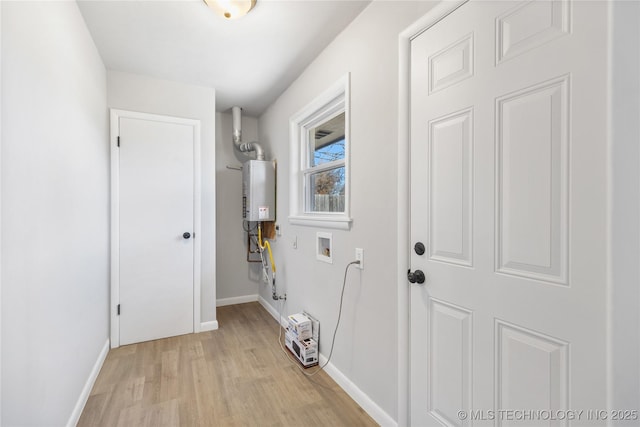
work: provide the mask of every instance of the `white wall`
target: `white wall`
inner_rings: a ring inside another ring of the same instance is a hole
[[[108,70],[107,76],[108,102],[110,108],[201,120],[201,189],[202,217],[201,238],[202,251],[201,276],[201,322],[212,322],[216,320],[216,258],[215,147],[215,89],[156,79],[139,75]]]
[[[106,72],[75,2],[2,2],[2,255],[2,426],[65,425],[69,420],[86,382],[108,339],[109,257],[109,184],[108,117],[106,105]]]
[[[220,304],[239,303],[253,298],[257,295],[260,277],[260,264],[248,264],[246,260],[246,234],[243,230],[242,207],[242,171],[229,169],[226,166],[237,167],[250,158],[234,149],[232,141],[232,117],[230,113],[217,113],[216,118],[216,189],[217,211],[216,215],[217,227],[217,298]],[[252,142],[258,139],[258,119],[246,116],[242,117],[242,133],[243,141]]]
[[[287,292],[288,300],[284,312],[291,313],[306,309],[321,320],[321,353],[328,355],[337,313],[345,265],[354,258],[354,247],[364,248],[364,271],[353,269],[349,274],[340,329],[338,333],[332,364],[389,416],[377,421],[397,420],[397,269],[396,265],[397,175],[398,34],[433,6],[434,2],[395,2],[373,2],[304,72],[259,119],[260,138],[279,161],[277,215],[284,235],[273,244],[278,271],[278,292]],[[289,118],[331,85],[347,72],[351,72],[351,209],[353,224],[351,231],[333,231],[334,261],[333,265],[316,261],[314,250],[316,228],[288,225],[289,205]],[[261,296],[271,303],[269,289],[260,287]],[[292,248],[292,241],[297,237],[298,249]]]
[[[640,26],[640,4],[636,2],[612,2],[610,6],[613,22],[609,44],[611,51],[610,81],[611,113],[610,177],[611,204],[610,219],[610,290],[609,294],[610,318],[609,387],[611,408],[637,408],[640,402],[640,306],[640,220]]]

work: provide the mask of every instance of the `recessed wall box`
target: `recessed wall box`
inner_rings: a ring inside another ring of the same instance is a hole
[[[245,162],[242,169],[243,175],[243,205],[242,209],[243,213],[243,219],[250,221],[275,221],[275,167],[273,162],[258,160],[250,160]]]
[[[316,259],[325,262],[332,264],[332,257],[333,253],[332,242],[332,233],[320,232],[316,232],[316,239],[317,240],[316,247]]]

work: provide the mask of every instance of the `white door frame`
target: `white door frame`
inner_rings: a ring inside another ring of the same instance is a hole
[[[194,334],[201,331],[201,235],[201,167],[200,138],[200,121],[196,120],[114,109],[110,109],[110,143],[111,165],[111,297],[110,309],[111,319],[110,325],[111,348],[120,347],[119,320],[117,309],[120,299],[119,284],[119,226],[120,222],[119,211],[119,185],[120,181],[119,170],[118,140],[119,132],[119,118],[127,118],[149,120],[186,125],[193,127],[194,143],[194,231],[194,242],[193,325]]]

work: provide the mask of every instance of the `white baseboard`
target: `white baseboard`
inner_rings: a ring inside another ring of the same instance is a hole
[[[218,307],[230,305],[241,304],[250,302],[254,302],[258,301],[258,295],[256,294],[254,295],[250,295],[235,297],[220,299],[216,299],[216,306]]]
[[[217,321],[218,320],[214,321],[201,322],[200,328],[200,332],[204,332],[208,331],[217,330],[219,326]]]
[[[106,358],[110,348],[110,342],[108,338],[96,361],[88,378],[76,404],[70,417],[67,424],[67,427],[75,427],[79,420],[83,410],[88,400],[91,391]]]
[[[398,427],[397,422],[390,416],[368,396],[330,362],[324,369],[327,374],[357,403],[382,427]],[[279,312],[260,295],[258,302],[271,314],[274,319],[278,320]],[[320,365],[323,365],[327,359],[324,355],[320,354],[319,361]],[[284,328],[287,324],[286,317],[280,317],[280,323]]]
[[[327,374],[357,403],[382,427],[398,427],[397,422],[390,416],[368,396],[330,362],[324,369]],[[319,363],[321,366],[325,363],[327,359],[324,355],[320,354],[319,359]]]
[[[278,311],[261,296],[259,296],[258,302],[269,312],[276,321],[278,320],[279,315]],[[280,321],[281,326],[286,328],[287,324],[287,322],[286,317],[282,317],[281,316]]]

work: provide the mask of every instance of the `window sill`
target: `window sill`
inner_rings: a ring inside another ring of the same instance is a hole
[[[326,228],[344,230],[349,230],[352,222],[352,219],[345,216],[315,216],[308,215],[310,216],[289,216],[289,223],[295,225]]]

